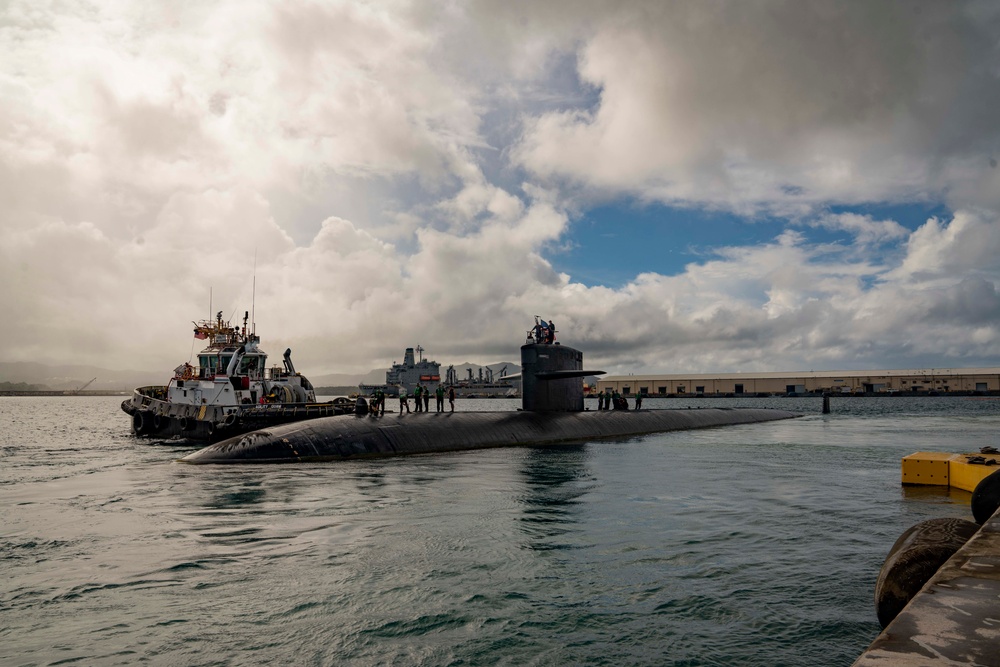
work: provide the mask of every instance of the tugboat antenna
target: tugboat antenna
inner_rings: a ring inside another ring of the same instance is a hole
[[[252,288],[252,297],[251,320],[251,333],[255,335],[255,293],[256,271],[256,266],[257,250],[255,247],[254,256]]]

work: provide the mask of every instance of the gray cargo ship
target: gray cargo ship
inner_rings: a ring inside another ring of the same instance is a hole
[[[359,384],[359,390],[362,395],[370,395],[379,389],[385,392],[386,396],[393,397],[399,396],[401,389],[405,389],[406,393],[412,395],[414,388],[419,384],[432,388],[441,383],[440,370],[440,363],[422,358],[423,349],[419,344],[416,348],[406,348],[403,363],[394,363],[386,373],[386,382],[382,384]],[[418,357],[415,361],[414,356],[415,349]]]
[[[382,384],[359,384],[359,395],[369,396],[380,389],[389,397],[398,397],[402,388],[410,395],[419,383],[432,391],[442,384],[447,388],[454,387],[457,398],[467,398],[519,397],[518,386],[505,376],[506,364],[496,376],[489,367],[479,368],[477,378],[470,367],[466,369],[467,377],[460,379],[454,366],[449,366],[443,382],[440,373],[440,364],[432,360],[424,359],[422,355],[424,349],[419,345],[415,348],[406,348],[403,363],[394,363],[386,373],[386,382]]]

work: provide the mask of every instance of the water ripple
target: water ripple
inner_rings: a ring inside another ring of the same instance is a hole
[[[800,420],[558,447],[507,449],[329,465],[198,468],[173,463],[186,444],[149,445],[132,439],[116,398],[0,399],[0,416],[14,425],[0,433],[0,500],[6,512],[0,531],[0,559],[6,571],[0,594],[0,663],[13,664],[384,665],[751,665],[849,664],[879,631],[870,599],[875,575],[889,546],[907,526],[933,516],[968,516],[968,493],[899,489],[899,457],[919,449],[977,447],[994,440],[999,421],[995,404],[834,399],[834,415],[820,416],[808,399],[775,399],[783,407],[805,406],[817,414]],[[54,414],[73,414],[77,423],[45,423]]]

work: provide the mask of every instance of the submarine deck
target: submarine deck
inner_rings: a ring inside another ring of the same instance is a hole
[[[354,415],[322,418],[264,429],[220,442],[182,458],[182,462],[198,464],[299,462],[304,461],[329,461],[356,458],[406,455],[516,446],[556,444],[606,438],[628,437],[661,432],[763,422],[802,416],[789,411],[753,408],[704,408],[700,409],[666,410],[558,412],[459,412],[394,414],[378,417]]]

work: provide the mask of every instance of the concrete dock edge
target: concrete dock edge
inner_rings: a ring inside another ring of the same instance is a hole
[[[980,528],[977,533],[946,562],[859,658],[852,664],[856,667],[939,667],[943,665],[957,665],[1000,666],[1000,510]]]

